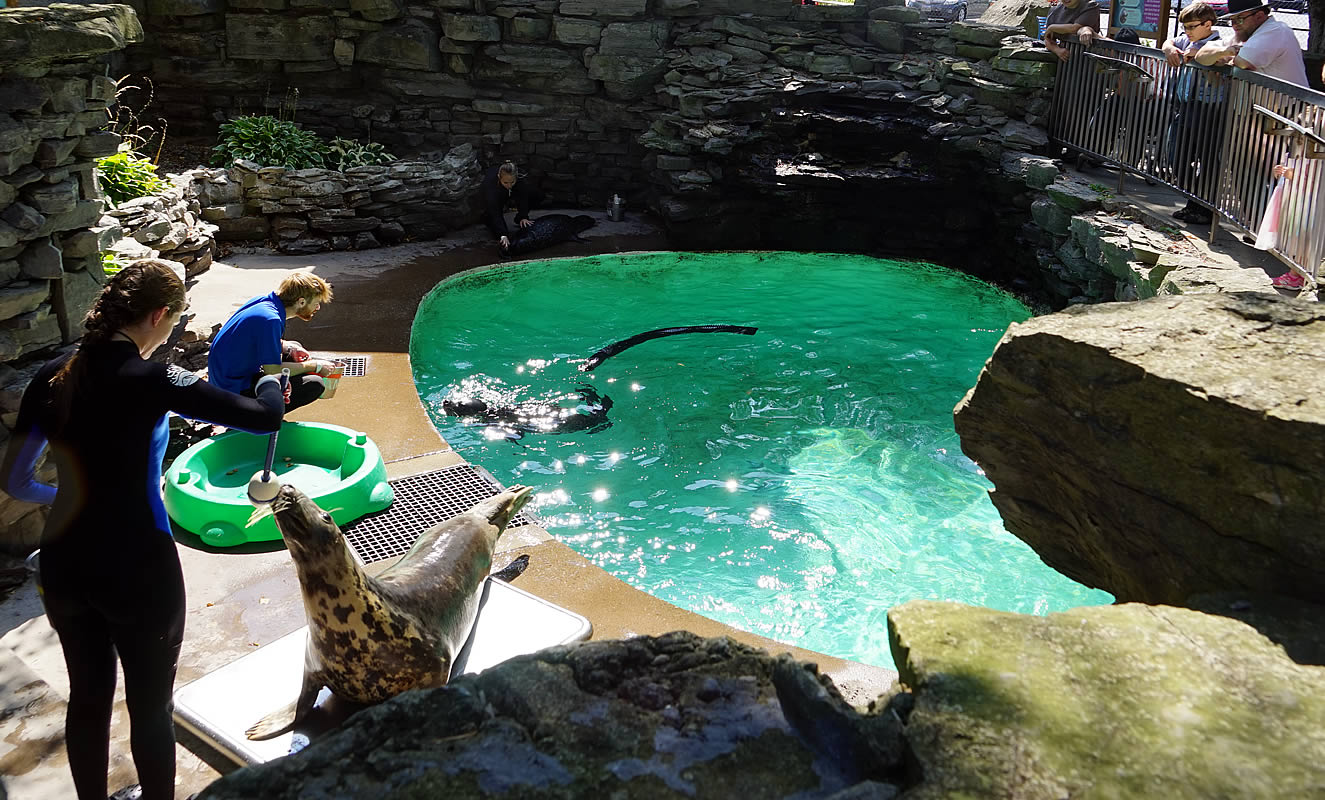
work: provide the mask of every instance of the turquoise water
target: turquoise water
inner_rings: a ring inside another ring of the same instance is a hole
[[[765,253],[696,254],[655,253],[537,262],[463,274],[438,286],[421,304],[412,332],[411,357],[421,397],[448,443],[505,482],[535,486],[534,511],[554,535],[612,574],[658,597],[736,627],[810,649],[875,665],[890,666],[885,614],[891,606],[915,598],[942,599],[1035,614],[1113,601],[1106,593],[1085,588],[1045,566],[1030,548],[1005,531],[986,493],[992,486],[960,449],[951,415],[1009,323],[1026,319],[1029,311],[1012,296],[960,273],[927,265],[823,254]],[[513,442],[493,428],[463,423],[442,413],[442,399],[463,382],[502,396],[557,398],[584,382],[611,399],[610,427],[592,433],[526,434]],[[651,329],[704,323],[757,326],[757,334],[695,333],[652,340],[624,351],[585,374],[577,366],[605,345]]]

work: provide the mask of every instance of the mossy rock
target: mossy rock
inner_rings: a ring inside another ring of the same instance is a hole
[[[925,779],[907,794],[909,799],[997,797],[1036,798],[1289,798],[1319,797],[1325,782],[1325,669],[1293,662],[1283,648],[1240,620],[1181,608],[1135,604],[1084,608],[1038,617],[932,601],[912,601],[889,611],[890,641],[902,680],[916,696],[905,734]]]

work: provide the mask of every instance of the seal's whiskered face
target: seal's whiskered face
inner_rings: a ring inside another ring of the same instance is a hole
[[[272,505],[277,526],[288,546],[294,546],[305,550],[326,548],[340,542],[341,534],[330,513],[324,510],[292,485],[287,484],[281,488]]]

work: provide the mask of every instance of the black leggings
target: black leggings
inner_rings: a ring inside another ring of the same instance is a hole
[[[291,396],[290,402],[285,407],[286,413],[309,404],[320,398],[326,389],[325,379],[314,373],[307,373],[290,377]],[[241,394],[247,397],[255,397],[256,379],[254,385],[245,390]]]
[[[102,561],[87,553],[69,558],[44,547],[41,558],[41,580],[48,619],[60,638],[69,675],[70,689],[66,721],[66,738],[69,762],[79,800],[103,800],[107,795],[109,733],[116,680],[116,654],[123,668],[131,730],[130,747],[145,800],[170,800],[174,797],[175,759],[172,693],[184,628],[185,600],[183,577],[174,542],[165,533],[155,532],[147,553],[137,547],[132,567],[123,557]]]

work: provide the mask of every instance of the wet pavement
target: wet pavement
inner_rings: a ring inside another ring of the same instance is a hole
[[[192,327],[205,330],[221,322],[252,295],[268,292],[292,269],[310,270],[334,283],[336,298],[310,324],[292,320],[286,334],[316,352],[366,356],[369,366],[366,378],[344,378],[336,395],[293,413],[290,418],[331,422],[367,432],[381,449],[392,479],[462,462],[433,428],[414,389],[408,359],[410,326],[419,301],[438,281],[464,270],[504,263],[484,230],[474,226],[440,241],[362,252],[280,257],[264,250],[237,250],[226,255],[191,286]],[[221,551],[204,546],[194,535],[178,534],[188,593],[187,627],[177,683],[179,687],[305,624],[302,600],[292,566],[280,542],[253,544]],[[31,579],[0,606],[0,797],[49,800],[74,796],[63,747],[64,697],[68,690],[61,650],[44,616]],[[629,587],[530,525],[504,536],[497,567],[518,552],[531,554],[531,566],[515,585],[591,619],[595,638],[613,638],[686,628],[704,636],[729,635],[748,643],[818,662],[837,681],[851,701],[861,705],[888,687],[895,673],[781,645],[686,612]],[[616,252],[668,249],[666,236],[655,223],[635,216],[613,223],[597,213],[599,224],[585,233],[586,243],[564,243],[539,254],[538,259]],[[1204,241],[1209,228],[1184,225],[1168,216],[1184,203],[1176,193],[1129,177],[1116,201],[1130,205],[1151,224],[1185,229],[1192,241]],[[177,798],[187,797],[236,765],[179,728]],[[134,780],[121,687],[113,716],[110,789],[114,790]],[[1237,232],[1219,230],[1212,249],[1250,269],[1274,275],[1285,270],[1273,257],[1244,245]],[[1087,180],[1114,187],[1116,173],[1089,168],[1081,173]]]

